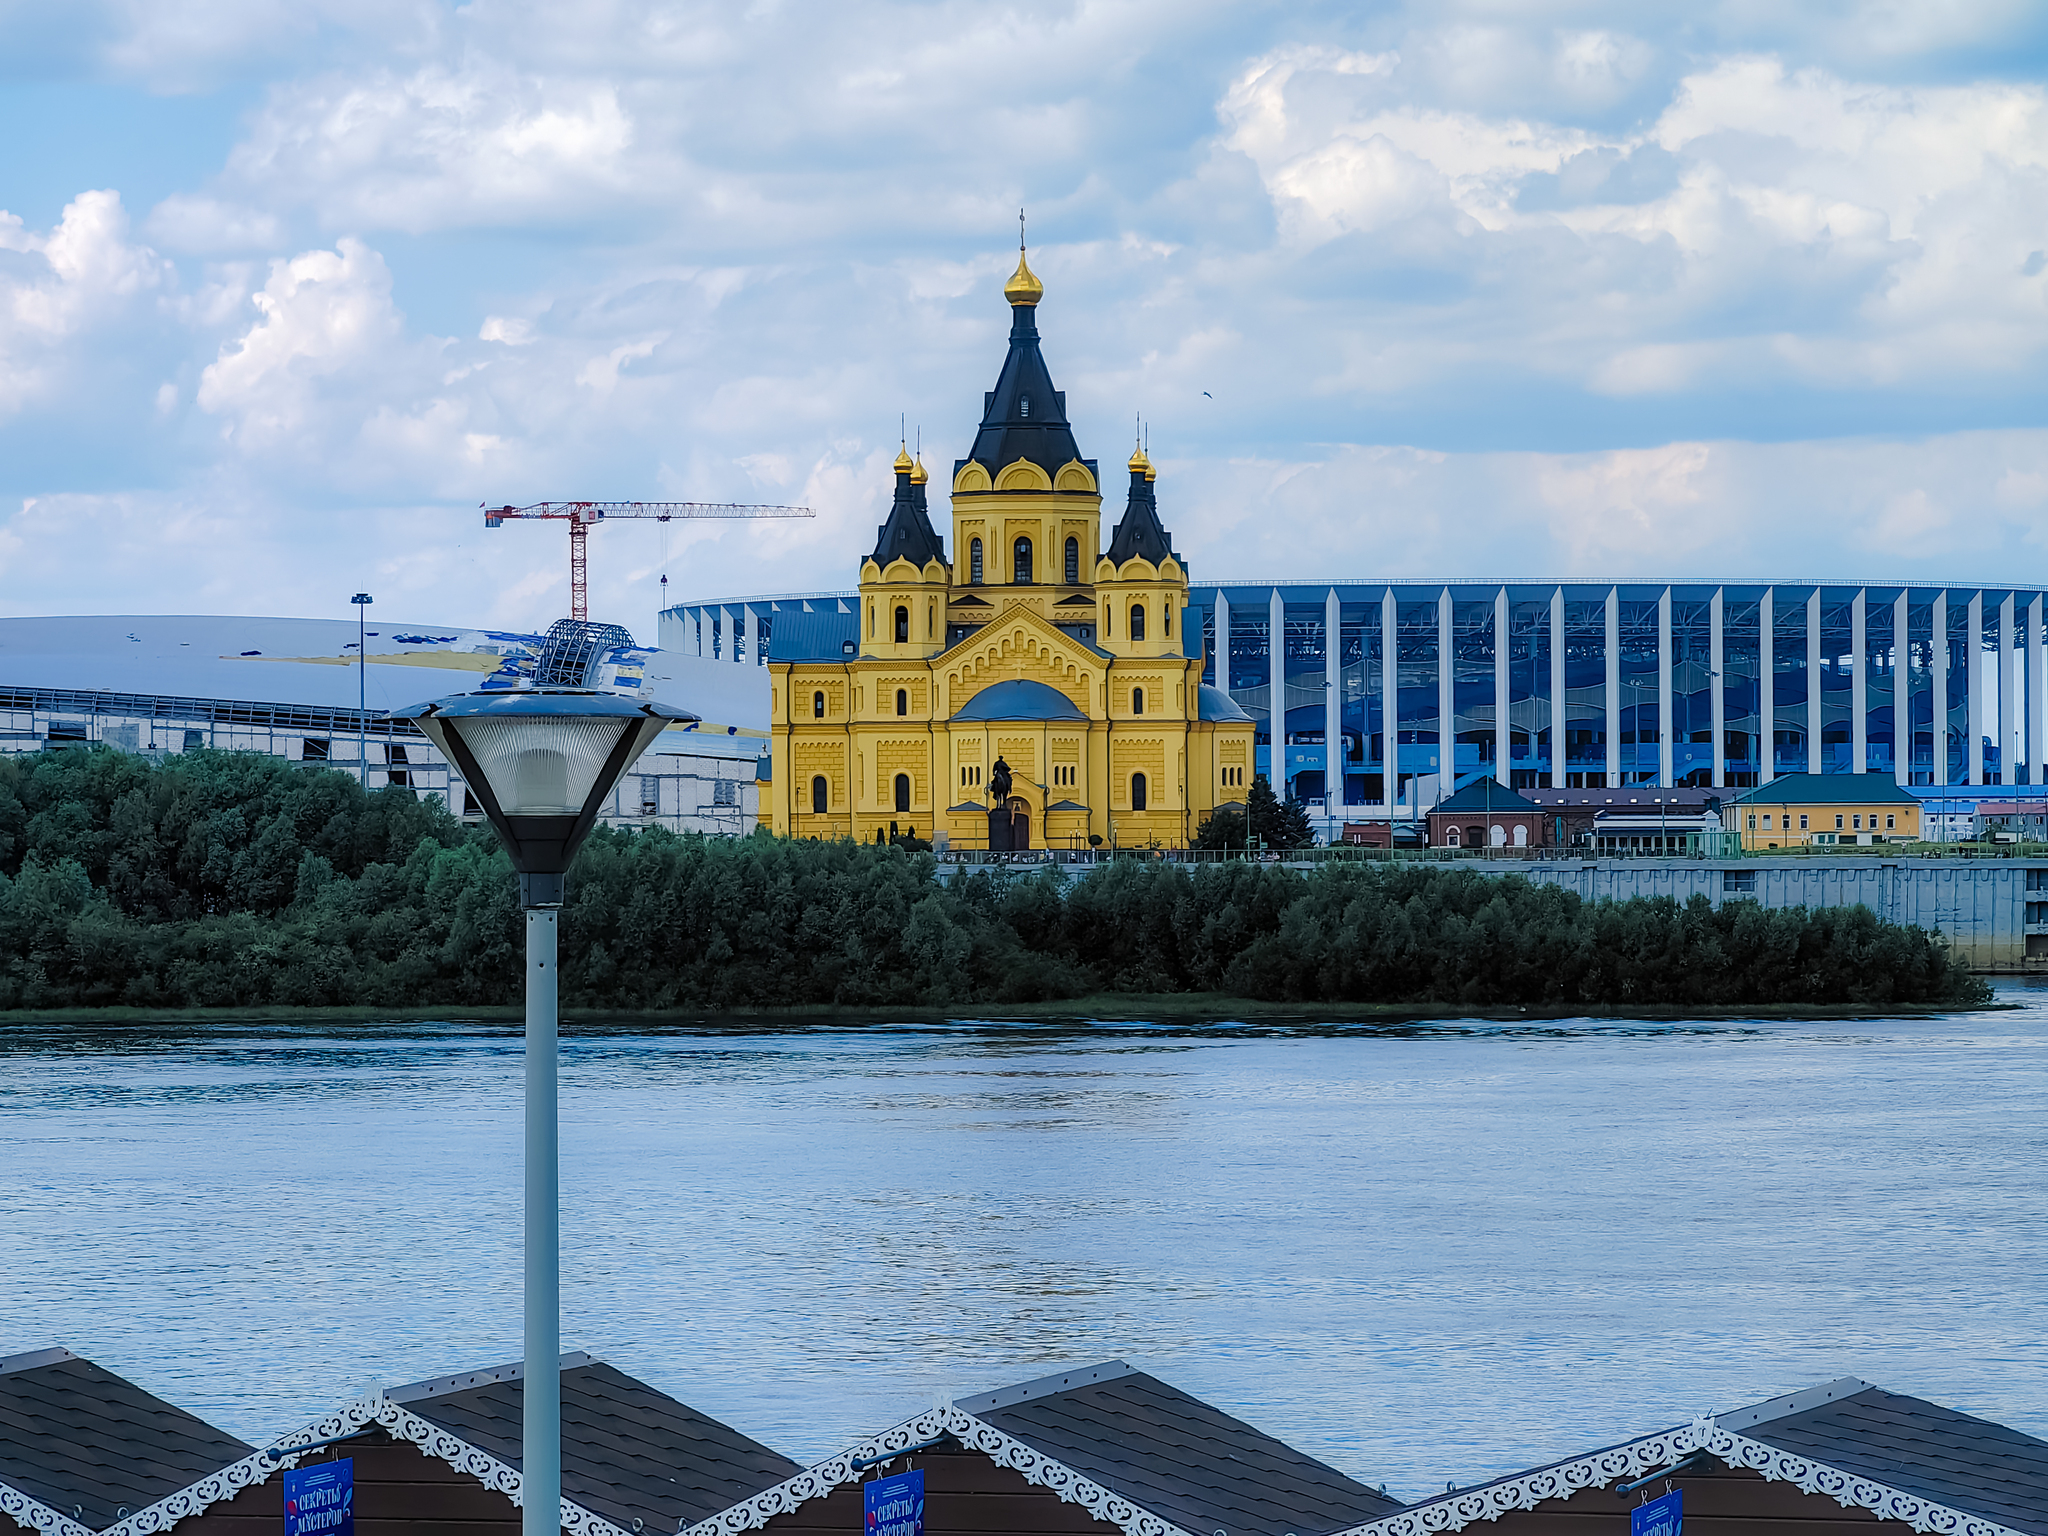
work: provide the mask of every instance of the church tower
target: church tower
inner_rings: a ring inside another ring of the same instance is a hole
[[[895,494],[889,517],[879,529],[875,550],[862,563],[859,587],[861,622],[860,654],[865,657],[897,659],[930,657],[945,648],[945,608],[950,576],[942,544],[929,519],[926,492],[928,476],[905,448],[894,462]]]
[[[1156,471],[1140,446],[1129,459],[1130,487],[1126,510],[1094,575],[1099,613],[1098,643],[1116,657],[1178,657],[1185,654],[1181,629],[1188,602],[1188,572],[1159,521],[1155,492]]]
[[[983,416],[969,455],[955,463],[952,488],[955,565],[948,624],[948,642],[962,638],[1001,609],[1020,603],[1074,637],[1092,641],[1097,616],[1092,583],[1100,548],[1100,497],[1095,461],[1082,459],[1066,414],[1065,395],[1054,387],[1042,353],[1034,315],[1044,292],[1021,246],[1018,267],[1003,291],[1014,312],[1007,355],[994,388],[985,394]]]

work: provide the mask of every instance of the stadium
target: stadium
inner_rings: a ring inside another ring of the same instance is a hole
[[[548,635],[454,626],[215,616],[0,618],[0,752],[25,753],[93,743],[158,759],[207,748],[246,750],[351,773],[372,791],[393,788],[443,798],[463,815],[482,814],[459,777],[410,721],[391,719],[392,711],[448,694],[525,686],[538,678],[650,698],[690,716],[662,734],[603,808],[606,823],[736,835],[753,829],[758,817],[757,771],[766,735],[728,718],[749,706],[747,688],[729,672],[637,645],[617,627],[559,625]]]

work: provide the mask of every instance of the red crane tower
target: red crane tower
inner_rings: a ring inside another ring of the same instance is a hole
[[[676,519],[735,519],[812,518],[815,514],[810,508],[767,505],[598,501],[552,501],[521,507],[484,505],[486,528],[496,528],[509,519],[549,519],[569,522],[572,618],[587,621],[587,532],[592,525],[610,518],[650,519],[665,522]]]

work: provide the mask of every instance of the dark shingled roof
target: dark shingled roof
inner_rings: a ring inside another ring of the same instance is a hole
[[[1780,774],[1768,784],[1744,791],[1732,797],[1737,803],[1752,802],[1763,804],[1796,803],[1865,804],[1874,802],[1918,805],[1918,799],[1899,785],[1890,774],[1855,773],[1833,774],[1801,774]]]
[[[1254,719],[1224,690],[1211,684],[1200,684],[1198,692],[1198,718],[1204,721],[1225,722],[1248,722]]]
[[[925,483],[914,481],[910,469],[898,469],[890,517],[878,529],[878,539],[871,558],[885,567],[897,558],[904,558],[920,568],[929,561],[945,562],[943,543],[929,520]]]
[[[950,718],[954,721],[988,721],[1085,720],[1086,716],[1065,694],[1044,683],[1027,679],[1012,679],[993,683],[979,691]]]
[[[1431,808],[1431,814],[1508,813],[1523,813],[1534,812],[1541,809],[1489,776],[1474,781]]]
[[[1008,352],[995,388],[986,394],[984,416],[968,458],[980,462],[993,476],[1021,457],[1033,463],[1055,478],[1064,465],[1080,458],[1077,443],[1065,414],[1064,393],[1055,389],[1041,353],[1033,305],[1015,305]],[[1095,461],[1085,460],[1091,474],[1095,473]],[[955,463],[956,476],[966,459]]]
[[[1113,565],[1120,565],[1131,558],[1142,557],[1156,566],[1170,557],[1179,560],[1158,518],[1154,486],[1142,468],[1131,471],[1131,486],[1126,511],[1113,532],[1107,555]]]
[[[584,1353],[563,1356],[561,1375],[563,1444],[561,1489],[566,1498],[628,1530],[637,1517],[651,1530],[674,1531],[732,1506],[802,1470],[797,1463]],[[515,1365],[396,1388],[386,1394],[414,1413],[515,1468],[521,1465],[522,1370]]]
[[[0,1359],[0,1482],[95,1530],[115,1523],[123,1506],[131,1514],[250,1454],[254,1448],[97,1365],[58,1347]]]
[[[2035,1536],[2048,1536],[2048,1442],[1936,1404],[1849,1379],[1718,1417],[1717,1422],[1734,1433]]]
[[[1114,1361],[958,1401],[958,1407],[1192,1533],[1234,1536],[1320,1536],[1394,1512],[1401,1503],[1122,1361]]]

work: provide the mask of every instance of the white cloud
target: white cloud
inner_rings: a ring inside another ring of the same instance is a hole
[[[166,289],[174,275],[155,251],[128,240],[128,221],[117,191],[83,191],[65,207],[58,225],[42,235],[28,229],[20,218],[0,211],[0,248],[23,258],[0,268],[0,413],[15,408],[81,371],[78,338],[131,316],[139,298]]]
[[[252,300],[262,317],[202,372],[197,398],[202,409],[231,418],[230,431],[251,445],[271,442],[305,425],[314,408],[316,382],[377,360],[400,335],[401,321],[391,301],[391,276],[381,257],[358,241],[344,237],[333,251],[317,250],[272,263],[269,279]]]
[[[283,222],[271,212],[206,196],[175,194],[161,201],[151,212],[147,223],[150,234],[159,244],[179,252],[210,254],[273,250],[284,238]]]
[[[533,324],[526,318],[491,315],[485,318],[479,330],[479,339],[511,346],[526,345],[534,339]]]

